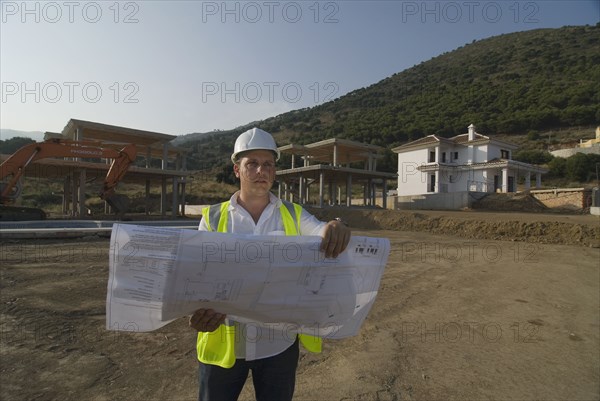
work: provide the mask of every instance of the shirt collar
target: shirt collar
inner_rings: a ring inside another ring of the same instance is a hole
[[[238,190],[231,196],[230,201],[229,210],[234,210],[239,206],[237,201],[239,197],[240,191]],[[271,205],[272,203],[274,207],[277,208],[281,207],[282,203],[280,199],[273,194],[274,193],[269,192],[269,201]]]

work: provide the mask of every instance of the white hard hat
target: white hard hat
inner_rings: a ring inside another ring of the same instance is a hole
[[[231,157],[232,162],[235,163],[239,153],[252,150],[268,150],[272,151],[276,154],[275,161],[279,160],[280,154],[274,139],[273,139],[272,135],[265,131],[258,128],[253,128],[239,135],[234,146],[234,151]]]

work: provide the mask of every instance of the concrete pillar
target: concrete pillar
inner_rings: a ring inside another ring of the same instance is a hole
[[[148,215],[150,214],[150,180],[146,180],[145,185],[145,214]]]
[[[338,153],[337,144],[334,143],[333,150],[333,166],[337,166]]]
[[[299,178],[298,194],[299,193],[298,199],[298,203],[302,204],[303,202],[304,204],[304,180],[302,175],[300,175]]]
[[[178,181],[177,177],[173,177],[172,180],[172,217],[177,217],[179,207],[178,206],[178,198],[179,188]]]
[[[536,173],[536,188],[540,189],[542,185],[541,184],[541,173]]]
[[[183,176],[181,179],[180,185],[181,189],[181,199],[180,197],[182,207],[181,209],[181,213],[182,217],[185,217],[186,191],[186,189],[187,177]],[[186,171],[187,171],[187,158],[185,154],[181,154],[181,170]]]
[[[303,179],[304,183],[303,202],[307,204],[308,204],[309,200],[309,178],[305,177]]]
[[[86,215],[83,212],[83,203],[85,194],[82,188],[85,188],[85,176],[82,176],[82,171],[79,171],[78,177],[74,176],[74,180],[73,193],[73,216],[78,216],[80,217]],[[77,128],[75,134],[75,141],[79,141],[83,140],[83,128]],[[77,157],[73,159],[79,163],[82,158]]]
[[[282,188],[283,182],[280,180],[276,181],[278,182],[278,193],[277,197],[281,199],[282,192]]]
[[[70,185],[69,176],[67,175],[64,180],[63,187],[62,208],[62,215],[66,215],[68,211]]]
[[[163,152],[161,164],[161,168],[164,170],[166,170],[168,165],[168,143],[164,143],[166,144],[163,144]]]
[[[83,133],[83,129],[81,128],[77,128],[75,134],[75,140],[78,141],[83,141],[84,137]],[[76,158],[77,162],[78,161],[82,160],[80,158]]]
[[[319,176],[319,207],[321,207],[321,209],[324,205],[324,172],[322,171],[320,171]]]
[[[374,181],[372,181],[371,188],[371,204],[372,206],[376,206],[376,185]]]
[[[303,183],[304,191],[303,189],[302,199],[303,203],[307,204],[308,202],[309,185],[308,180],[309,182],[309,178],[305,177],[303,177]]]
[[[292,153],[291,158],[291,168],[294,169],[295,167],[295,155],[296,154]]]
[[[166,197],[166,189],[167,185],[166,181],[166,177],[162,177],[161,182],[161,195],[160,208],[161,216],[165,216],[166,214],[166,206],[167,202]]]
[[[167,209],[167,201],[166,197],[167,187],[166,177],[162,177],[161,182],[161,216],[165,216]],[[161,169],[166,171],[168,164],[168,143],[164,143],[163,148],[161,164]]]
[[[110,215],[112,211],[110,205],[105,200],[104,205],[104,215]],[[110,171],[110,165],[112,162],[113,161],[107,158],[108,159],[105,159],[105,164],[109,165],[107,172],[109,169]]]
[[[531,174],[528,170],[525,174],[525,190],[528,191],[530,190],[531,184],[531,179],[530,174]]]
[[[352,190],[352,178],[351,174],[348,174],[346,182],[346,206],[350,207],[352,203],[351,204],[352,193],[351,188]]]
[[[383,181],[383,185],[382,202],[383,209],[387,209],[387,181],[384,177]]]
[[[180,197],[181,203],[181,216],[184,217],[185,217],[185,209],[186,203],[185,199],[186,195],[186,182],[184,177],[181,183],[180,182],[181,194],[181,199]]]
[[[329,200],[328,202],[330,206],[335,204],[334,184],[333,180],[330,180],[328,184],[328,188]]]
[[[77,173],[75,172],[71,172],[70,176],[71,186],[71,207],[70,214],[73,218],[74,217],[76,216],[77,204],[77,190],[78,186]]]
[[[172,217],[177,217],[180,209],[180,204],[181,204],[179,196],[180,190],[180,184],[179,177],[172,177]],[[183,161],[180,153],[178,153],[175,160],[175,170],[179,172],[182,168]]]
[[[502,171],[502,191],[503,193],[507,193],[508,191],[508,168],[503,168]]]
[[[85,202],[85,190],[86,174],[86,170],[82,169],[79,176],[79,180],[80,182],[78,190],[78,196],[79,208],[78,212],[80,218],[87,215],[86,211]]]

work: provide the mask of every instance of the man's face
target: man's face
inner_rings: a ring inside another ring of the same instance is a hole
[[[240,186],[242,190],[254,195],[264,196],[269,192],[273,184],[275,177],[275,158],[273,152],[266,150],[254,150],[245,152],[234,166],[235,175],[240,179]]]

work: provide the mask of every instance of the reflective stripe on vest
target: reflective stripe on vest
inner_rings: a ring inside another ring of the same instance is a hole
[[[222,324],[214,332],[198,332],[197,343],[197,356],[199,361],[208,364],[216,365],[225,368],[231,368],[235,363],[235,352],[234,348],[235,336],[235,327]],[[215,231],[213,227],[217,227],[217,232],[227,232],[227,228],[229,215],[228,210],[231,201],[227,201],[220,204],[212,205],[202,209],[202,215],[206,222],[207,227],[209,231]],[[282,207],[279,208],[286,236],[299,235],[300,229],[300,217],[302,209],[300,205],[282,200]],[[322,339],[318,337],[302,334],[298,335],[301,344],[309,351],[315,353],[321,352],[322,346]]]

